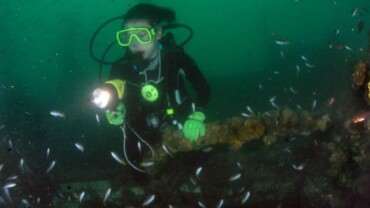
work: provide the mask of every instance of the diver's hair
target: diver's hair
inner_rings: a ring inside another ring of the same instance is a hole
[[[127,11],[127,12],[124,16],[124,20],[123,24],[130,20],[136,20],[136,19],[149,21],[149,24],[154,27],[161,23],[165,23],[169,24],[175,22],[176,20],[175,12],[174,11],[170,9],[157,6],[150,4],[146,4],[142,3],[136,5]]]

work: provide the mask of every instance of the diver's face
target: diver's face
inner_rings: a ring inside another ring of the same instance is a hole
[[[156,30],[156,34],[152,37],[152,41],[150,43],[146,44],[142,44],[135,40],[134,40],[128,48],[134,54],[139,52],[143,52],[142,58],[145,60],[151,59],[155,58],[158,52],[159,48],[159,39],[161,39],[162,35],[162,31],[160,30]],[[124,25],[124,29],[126,29],[134,27],[139,27],[137,28],[143,27],[151,29],[152,27],[147,20],[128,20]],[[131,33],[134,33],[138,35],[142,35],[143,34],[138,34],[141,32],[139,31],[131,31]]]

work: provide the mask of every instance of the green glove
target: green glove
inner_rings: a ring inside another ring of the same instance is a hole
[[[204,136],[205,134],[205,125],[203,122],[205,119],[205,115],[201,112],[194,112],[193,114],[189,115],[189,116],[184,125],[183,129],[182,129],[185,136],[188,140],[193,141],[197,140],[199,137],[200,136]]]
[[[119,125],[123,124],[124,120],[125,112],[125,107],[123,103],[119,103],[121,104],[118,104],[115,111],[110,111],[109,109],[105,110],[105,112],[108,122],[113,125]]]

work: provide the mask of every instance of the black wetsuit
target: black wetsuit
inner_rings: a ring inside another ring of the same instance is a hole
[[[125,123],[131,127],[138,134],[144,139],[152,144],[160,142],[161,136],[160,128],[166,123],[171,123],[175,120],[183,124],[187,117],[192,111],[191,103],[194,102],[197,108],[203,108],[207,105],[210,95],[210,89],[208,83],[191,57],[186,54],[180,47],[171,47],[161,44],[161,68],[158,63],[155,69],[146,71],[147,80],[146,81],[145,76],[140,68],[141,63],[136,63],[132,59],[133,55],[129,52],[122,58],[116,62],[113,66],[109,76],[109,80],[114,79],[126,80],[126,87],[123,102],[126,108]],[[157,87],[159,96],[157,100],[153,102],[146,101],[141,94],[142,85],[143,87],[148,80],[153,80],[146,83]],[[185,78],[195,90],[195,101],[190,98],[185,85]],[[148,121],[148,117],[154,117],[160,120],[160,126],[154,128]],[[126,128],[127,140],[136,143],[138,138],[134,139],[130,137],[137,137],[134,133]],[[166,110],[173,107],[174,111],[173,117],[166,115]],[[179,92],[177,97],[181,99],[181,104],[176,99],[176,91]]]

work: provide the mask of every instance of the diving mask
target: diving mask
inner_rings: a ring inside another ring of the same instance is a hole
[[[118,31],[116,34],[117,41],[120,46],[124,46],[125,47],[129,46],[135,41],[143,45],[148,44],[152,42],[152,39],[155,34],[155,32],[154,28],[138,27],[134,27],[130,28]]]

